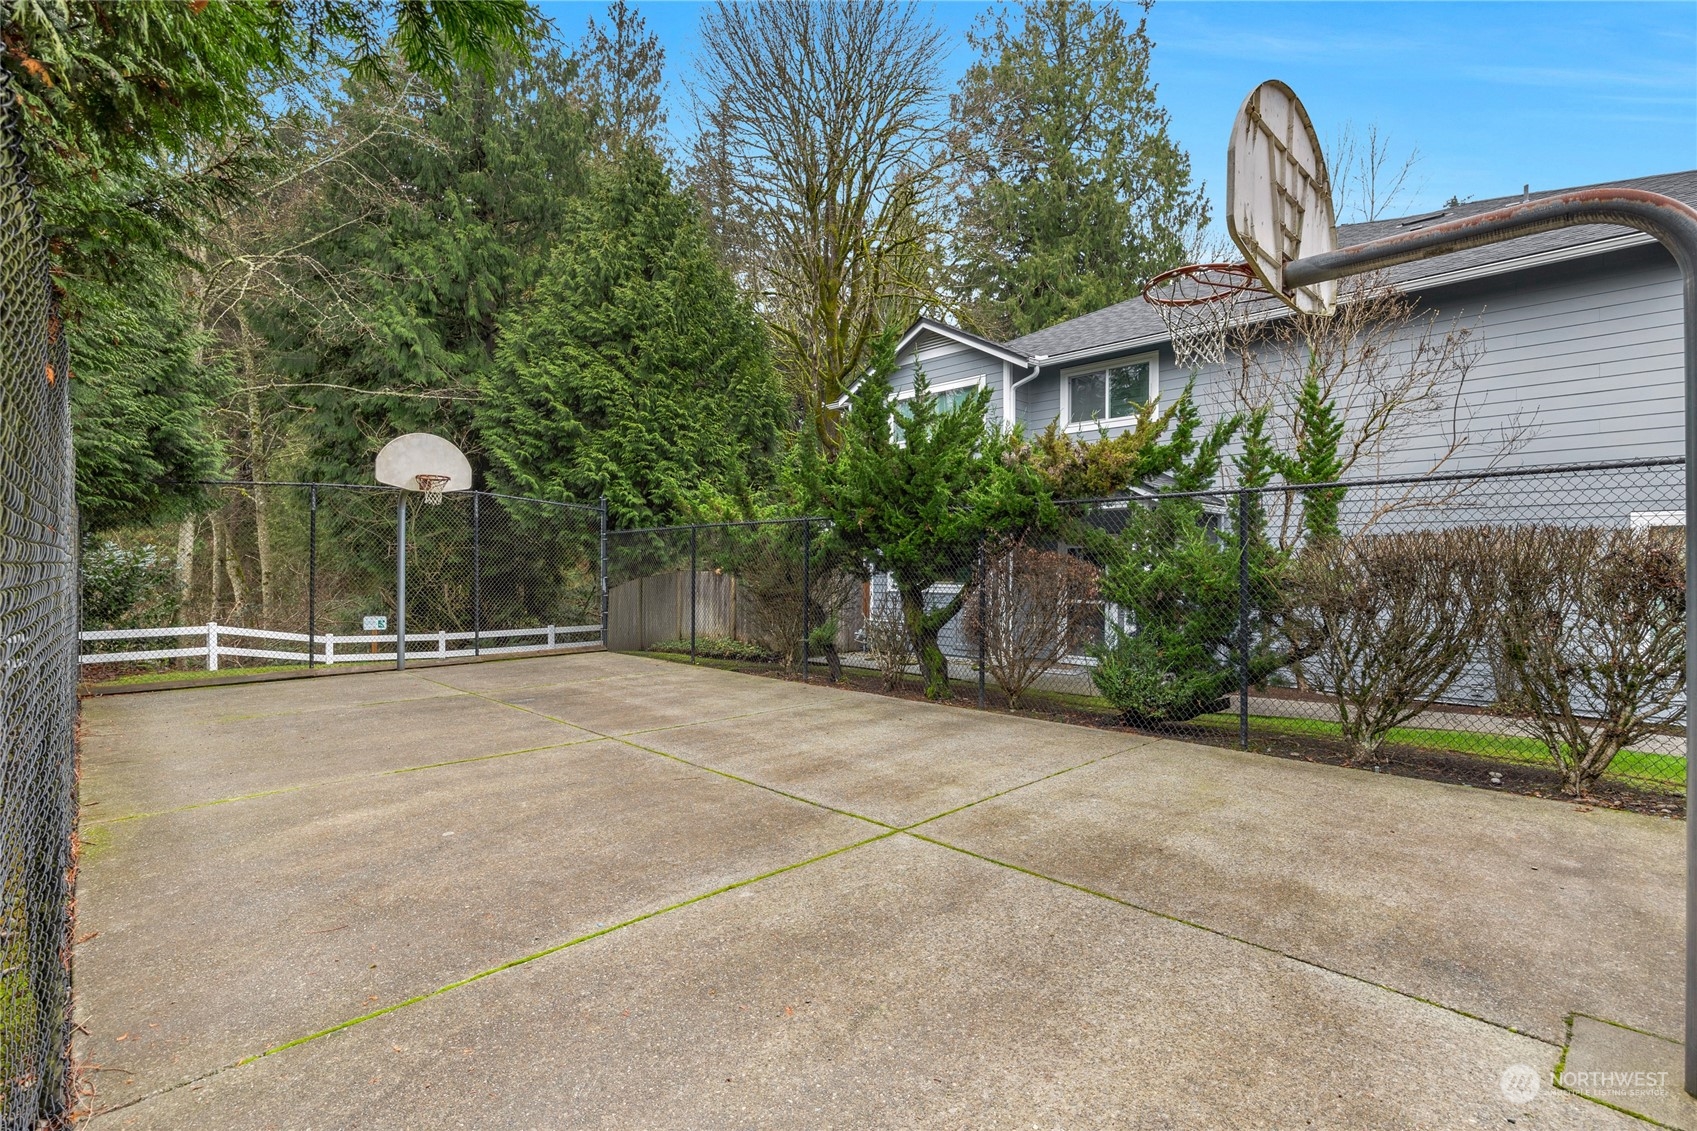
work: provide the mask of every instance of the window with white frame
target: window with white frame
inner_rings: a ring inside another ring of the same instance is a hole
[[[983,386],[984,376],[980,375],[961,382],[954,382],[940,387],[934,387],[930,390],[939,415],[950,412]],[[916,393],[909,389],[898,394],[892,421],[893,435],[897,442],[902,441],[906,416],[901,406],[912,399]]]
[[[1123,359],[1105,365],[1062,373],[1065,418],[1067,425],[1108,424],[1132,418],[1157,395],[1157,375],[1154,355]]]

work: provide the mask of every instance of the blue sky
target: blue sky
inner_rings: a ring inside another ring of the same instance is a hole
[[[1228,2],[1161,0],[1148,17],[1155,48],[1153,69],[1176,135],[1217,204],[1222,203],[1225,148],[1231,121],[1244,95],[1263,78],[1283,78],[1301,95],[1323,139],[1329,141],[1345,123],[1376,124],[1398,153],[1420,150],[1407,211],[1439,206],[1447,197],[1481,198],[1518,193],[1524,183],[1538,191],[1697,167],[1697,2],[1636,3]],[[686,80],[698,49],[699,3],[668,0],[637,5],[667,50],[668,101],[675,139],[689,132]],[[951,84],[971,61],[963,34],[990,5],[962,2],[931,5],[934,18],[957,44],[947,64]],[[575,42],[605,3],[553,0],[540,5],[566,42]]]

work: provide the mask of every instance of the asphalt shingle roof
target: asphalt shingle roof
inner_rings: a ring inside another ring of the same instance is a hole
[[[1034,359],[1082,353],[1125,343],[1165,340],[1166,331],[1155,309],[1139,296],[1013,340],[1006,347]],[[1588,225],[1551,231],[1403,265],[1388,272],[1390,280],[1408,289],[1418,289],[1419,281],[1462,272],[1489,273],[1494,266],[1506,271],[1527,256],[1596,244],[1599,253],[1614,245],[1629,230],[1613,226]],[[1429,223],[1484,213],[1521,201],[1521,194],[1467,202],[1451,208],[1376,221],[1338,226],[1338,246],[1344,247],[1412,230]],[[1697,169],[1575,188],[1622,187],[1661,193],[1697,207]],[[1575,190],[1563,189],[1532,193],[1534,198]]]

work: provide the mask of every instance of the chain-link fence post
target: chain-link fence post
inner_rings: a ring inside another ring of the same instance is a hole
[[[65,331],[55,306],[48,254],[21,149],[22,111],[9,73],[0,67],[0,484],[0,689],[0,762],[5,770],[0,794],[0,1126],[19,1130],[67,1125],[73,1082],[70,1062],[73,901],[76,864],[71,854],[77,815],[76,719],[80,596],[78,590],[79,522],[75,501],[68,390],[71,376]]]
[[[977,584],[977,669],[977,705],[982,710],[986,705],[986,639],[988,634],[986,576],[986,559],[983,535],[977,543],[975,568]]]
[[[309,489],[308,548],[307,619],[308,636],[307,647],[307,666],[310,671],[316,666],[316,589],[318,485],[314,484]]]
[[[811,615],[811,534],[810,518],[804,517],[802,521],[802,582],[803,598],[802,607],[801,674],[804,682],[809,680]]]
[[[407,568],[407,501],[404,493],[398,493],[397,518],[397,563],[396,632],[396,670],[404,670],[406,659]]]
[[[697,607],[699,571],[698,562],[698,526],[692,525],[690,529],[690,581],[689,585],[690,603],[690,657],[692,665],[697,663]]]
[[[1250,631],[1249,541],[1250,493],[1246,486],[1238,490],[1237,524],[1239,545],[1238,562],[1238,636],[1239,658],[1239,749],[1249,749]]]
[[[606,496],[602,495],[599,501],[599,574],[601,646],[606,649],[609,644],[608,527],[608,504]]]

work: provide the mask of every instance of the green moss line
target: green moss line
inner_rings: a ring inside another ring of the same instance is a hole
[[[602,737],[596,736],[519,750],[507,751],[405,767],[387,769],[329,779],[204,801],[166,809],[111,818],[83,819],[84,827],[110,825],[296,792],[326,786],[441,768],[542,752],[602,741]]]
[[[506,971],[657,917],[860,848],[895,835],[892,830],[720,887],[591,932],[478,972],[440,987],[306,1035],[271,1047],[235,1062],[231,1067],[240,1067],[283,1051],[300,1046],[418,1003],[426,1001]]]
[[[1070,765],[987,796],[960,805],[904,827],[900,831],[909,832],[922,826],[974,807],[1042,783],[1052,779],[1120,756],[1134,751],[1158,740],[1151,738],[1074,765]]]
[[[923,834],[904,830],[903,835],[1002,868],[1128,908],[1170,922],[1201,931],[1307,967],[1327,973],[1517,1035],[1556,1048],[1564,1047],[1557,1042],[1463,1009],[1342,970],[1311,959],[1288,953],[1275,947],[1082,885],[975,852]]]

